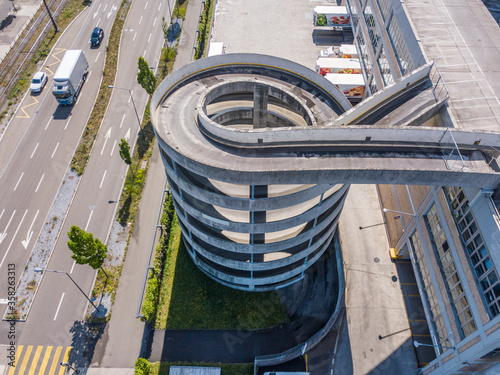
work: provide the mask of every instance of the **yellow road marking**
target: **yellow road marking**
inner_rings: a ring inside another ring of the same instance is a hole
[[[39,373],[42,374],[44,374],[46,366],[47,366],[50,355],[52,350],[52,346],[48,346],[45,352],[40,369]]]
[[[57,57],[57,54],[59,54],[66,51],[66,49],[62,48],[56,48],[56,50],[60,50],[59,51],[52,54],[52,56],[58,61],[56,61],[53,63],[45,66],[45,68],[51,73],[47,75],[50,76],[54,75],[54,73],[49,67],[53,65],[57,64],[62,60]]]
[[[17,346],[15,357],[15,360],[14,365],[16,366],[11,367],[9,372],[8,375],[13,375],[17,367],[18,362],[23,349],[23,345],[21,345]]]
[[[27,364],[29,360],[33,346],[31,345],[27,347],[27,350],[23,358],[23,361],[18,373],[18,375],[23,375]]]
[[[54,355],[54,356],[49,373],[49,375],[53,375],[55,372],[57,364],[58,366],[59,361],[59,357],[62,350],[62,346],[58,346]]]
[[[68,362],[69,356],[72,349],[72,347],[67,347],[63,358],[62,362]],[[65,372],[67,368],[62,366],[61,367],[59,371],[59,375],[64,375]]]
[[[306,372],[308,371],[308,367],[307,354],[305,354],[305,358]]]
[[[36,350],[35,355],[31,364],[29,373],[27,374],[30,375],[34,375],[37,365],[43,346],[38,346]]]
[[[33,96],[31,96],[35,101],[36,102],[32,103],[20,108],[20,110],[24,112],[25,116],[16,116],[16,118],[30,118],[30,117],[24,109],[33,105],[37,104],[38,102],[38,100]]]

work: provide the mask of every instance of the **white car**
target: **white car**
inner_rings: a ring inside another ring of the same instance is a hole
[[[34,76],[31,82],[30,87],[31,92],[34,93],[41,92],[47,81],[47,77],[46,73],[42,72],[37,72]]]

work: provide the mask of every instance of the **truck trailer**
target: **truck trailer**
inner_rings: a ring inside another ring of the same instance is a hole
[[[76,100],[88,73],[88,63],[82,50],[67,50],[53,78],[54,84],[53,90],[52,92],[59,104],[64,105],[72,105]]]

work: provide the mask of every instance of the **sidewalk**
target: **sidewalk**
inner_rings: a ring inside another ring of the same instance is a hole
[[[346,312],[346,320],[342,334],[338,344],[337,359],[333,370],[335,374],[413,374],[417,368],[417,363],[411,340],[411,333],[402,291],[395,264],[391,262],[389,255],[389,246],[384,225],[375,225],[384,222],[381,211],[375,185],[352,185],[340,218],[339,229],[344,265],[346,288],[345,306]]]
[[[113,308],[107,331],[107,343],[103,338],[99,343],[102,347],[101,358],[95,358],[91,366],[99,366],[101,369],[89,368],[87,374],[112,375],[127,374],[125,368],[130,369],[132,375],[135,361],[140,355],[143,340],[147,340],[148,334],[145,330],[145,324],[136,318],[137,308],[142,292],[142,284],[146,268],[153,235],[156,230],[157,213],[161,203],[162,192],[165,180],[165,171],[160,156],[157,144],[156,143],[150,162],[146,182],[128,249]],[[183,23],[174,69],[184,66],[190,61],[198,23],[201,0],[189,0],[186,18]]]

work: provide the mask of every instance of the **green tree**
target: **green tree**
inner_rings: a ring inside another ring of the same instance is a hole
[[[93,234],[88,233],[77,226],[73,225],[68,233],[69,238],[68,245],[69,249],[73,252],[72,258],[79,264],[89,264],[93,269],[97,269],[101,267],[106,257],[107,251],[107,247],[97,238],[94,239]]]
[[[145,59],[141,55],[138,61],[138,65],[139,71],[137,74],[137,81],[146,91],[149,95],[153,94],[156,88],[156,78],[154,74],[149,67],[149,65]]]
[[[132,161],[130,153],[130,147],[128,143],[125,139],[124,140],[122,137],[121,142],[119,145],[120,150],[119,152],[120,156],[122,159],[127,165],[131,165],[132,163]]]

